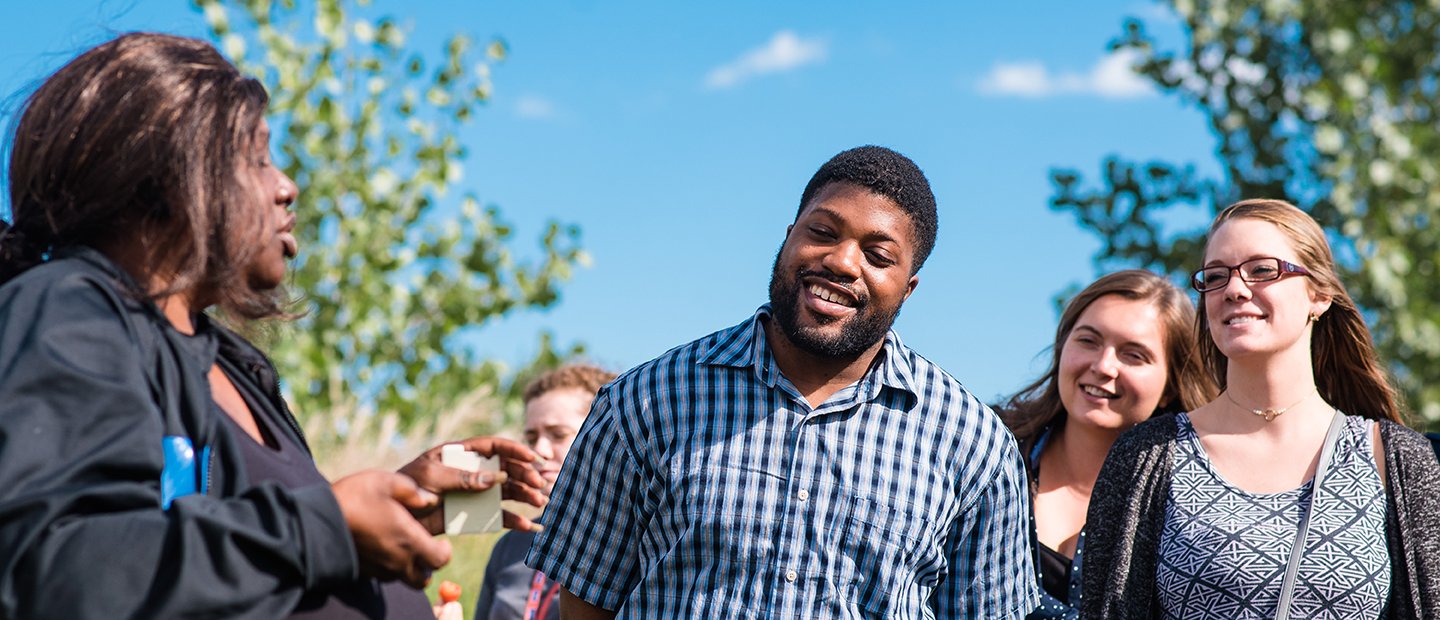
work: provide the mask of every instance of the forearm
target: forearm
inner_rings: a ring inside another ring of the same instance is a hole
[[[617,616],[617,612],[608,610],[595,606],[572,594],[567,590],[560,588],[560,610],[561,620],[611,620]]]

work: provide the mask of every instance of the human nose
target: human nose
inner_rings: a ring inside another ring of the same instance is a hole
[[[293,204],[298,195],[298,185],[287,175],[277,170],[279,177],[279,182],[276,189],[276,203],[288,207]]]
[[[832,247],[825,256],[822,265],[833,274],[858,280],[859,274],[859,265],[863,257],[858,243],[850,242],[842,242]]]
[[[531,446],[532,450],[546,460],[550,460],[554,458],[554,445],[549,439],[541,438],[535,441]]]
[[[1114,349],[1110,347],[1104,347],[1094,359],[1091,364],[1091,369],[1097,374],[1104,377],[1113,377],[1117,374],[1116,370],[1118,362],[1118,358]]]
[[[1234,301],[1249,298],[1251,291],[1249,287],[1249,283],[1245,282],[1240,273],[1240,266],[1229,267],[1228,278],[1226,284],[1222,289],[1225,299]]]

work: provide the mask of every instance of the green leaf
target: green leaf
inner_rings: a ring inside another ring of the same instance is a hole
[[[501,363],[481,359],[454,343],[457,333],[481,327],[507,314],[554,305],[559,287],[583,258],[575,226],[564,240],[555,239],[553,224],[537,245],[541,261],[515,263],[510,229],[494,206],[481,210],[472,193],[451,198],[446,189],[463,181],[467,149],[455,137],[491,91],[489,65],[507,54],[502,41],[492,41],[477,59],[470,34],[457,33],[429,53],[440,69],[426,79],[426,51],[407,48],[405,31],[392,16],[359,15],[366,3],[353,0],[314,0],[303,8],[290,0],[275,4],[262,0],[195,0],[214,36],[243,70],[261,80],[271,92],[271,125],[286,127],[278,164],[302,186],[296,233],[303,253],[293,266],[293,287],[304,295],[295,309],[301,318],[275,331],[267,341],[298,414],[325,414],[342,405],[397,415],[402,431],[455,404],[474,391],[516,395]],[[538,363],[557,363],[565,355],[551,349],[548,334]],[[260,50],[257,62],[240,57],[248,50]]]
[[[1073,213],[1082,227],[1092,231],[1103,241],[1095,260],[1098,270],[1132,266],[1149,267],[1180,278],[1200,260],[1204,230],[1174,230],[1172,212],[1199,210],[1205,216],[1242,197],[1272,197],[1289,201],[1310,212],[1329,234],[1341,257],[1342,280],[1370,320],[1379,356],[1391,369],[1409,406],[1429,428],[1440,428],[1440,339],[1440,317],[1434,302],[1440,295],[1433,267],[1440,258],[1440,196],[1434,154],[1440,151],[1440,103],[1435,80],[1440,68],[1440,5],[1418,2],[1293,0],[1176,0],[1171,3],[1188,33],[1179,50],[1161,50],[1139,21],[1129,20],[1109,46],[1141,54],[1140,72],[1162,90],[1190,104],[1208,119],[1223,176],[1196,180],[1189,164],[1106,159],[1098,187],[1087,185],[1078,171],[1054,169],[1052,208]]]

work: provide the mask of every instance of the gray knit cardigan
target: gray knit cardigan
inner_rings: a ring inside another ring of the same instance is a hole
[[[1156,587],[1156,562],[1170,486],[1177,427],[1173,414],[1153,418],[1122,435],[1109,453],[1093,491],[1088,511],[1084,555],[1085,570],[1081,606],[1081,619],[1132,619],[1161,617]],[[1426,437],[1399,424],[1381,420],[1380,427],[1386,462],[1387,500],[1386,537],[1392,568],[1391,592],[1385,619],[1440,618],[1440,465]]]

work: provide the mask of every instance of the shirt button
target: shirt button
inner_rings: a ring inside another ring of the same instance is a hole
[[[798,491],[797,496],[798,500],[802,502],[808,500],[809,494],[807,490],[802,489]]]
[[[785,578],[787,582],[793,583],[798,577],[797,571],[793,570],[788,570],[785,574]]]

